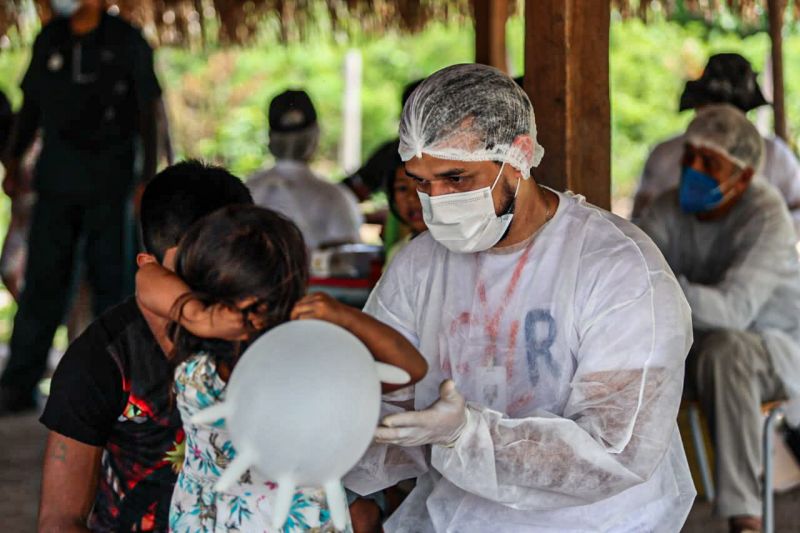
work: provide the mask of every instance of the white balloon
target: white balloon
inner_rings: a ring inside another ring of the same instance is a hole
[[[333,523],[339,530],[346,526],[347,506],[340,480],[357,462],[369,446],[378,422],[380,407],[380,376],[393,383],[407,383],[411,377],[401,369],[376,363],[366,346],[351,333],[330,323],[316,320],[300,320],[280,325],[262,336],[241,356],[228,382],[225,402],[195,414],[193,422],[208,422],[224,418],[238,455],[219,479],[215,489],[224,492],[250,467],[278,483],[278,493],[273,515],[273,526],[281,529],[288,516],[295,487],[318,486],[325,489]]]

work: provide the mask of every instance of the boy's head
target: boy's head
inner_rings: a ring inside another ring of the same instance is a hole
[[[145,251],[138,259],[139,263],[147,262],[148,255],[156,258],[158,262],[171,269],[174,265],[175,250],[181,238],[196,221],[221,208],[237,204],[253,204],[253,199],[248,189],[240,179],[221,167],[213,166],[190,160],[178,163],[167,168],[155,176],[148,184],[142,196],[140,214],[141,233]]]

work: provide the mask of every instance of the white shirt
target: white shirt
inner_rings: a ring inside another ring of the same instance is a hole
[[[668,192],[656,199],[641,217],[640,225],[654,240],[679,278],[691,307],[694,327],[699,330],[729,329],[759,333],[763,337],[772,362],[790,397],[800,396],[800,266],[794,245],[795,237],[789,214],[778,192],[760,179],[756,179],[735,206],[724,216],[715,220],[699,221],[696,217],[680,210],[677,191]]]
[[[637,211],[634,216],[639,217],[646,206],[663,193],[679,186],[681,173],[681,163],[686,142],[685,135],[682,134],[656,145],[651,152],[644,166],[636,196]],[[800,236],[800,164],[792,151],[779,137],[764,137],[764,156],[760,173],[771,184],[779,190],[792,215],[796,231]]]
[[[416,489],[384,526],[387,531],[427,532],[431,531],[476,532],[679,531],[696,495],[675,421],[682,393],[684,361],[692,341],[690,311],[679,285],[657,248],[645,234],[628,222],[585,203],[582,197],[562,193],[556,215],[530,240],[515,246],[471,254],[452,253],[425,233],[413,240],[394,260],[369,299],[364,310],[398,330],[413,342],[429,362],[429,374],[411,390],[416,410],[425,408],[438,398],[439,382],[450,377],[469,401],[470,421],[453,448],[431,446],[429,458],[402,470],[394,453],[398,447],[374,445],[345,484],[358,492],[366,492],[421,472]],[[364,482],[371,475],[376,484]]]
[[[355,196],[343,186],[331,183],[315,175],[307,164],[301,161],[279,160],[273,168],[259,172],[249,177],[247,181],[256,205],[272,209],[288,217],[300,228],[309,249],[314,250],[325,244],[336,243],[360,243],[360,227],[363,221]]]

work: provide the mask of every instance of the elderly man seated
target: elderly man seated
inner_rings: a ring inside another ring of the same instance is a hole
[[[779,192],[756,174],[763,156],[763,139],[742,112],[731,105],[721,104],[702,108],[687,129],[680,188],[661,195],[644,213],[640,223],[662,251],[680,283],[691,306],[695,341],[687,362],[686,390],[698,397],[709,420],[716,451],[717,513],[728,519],[731,532],[760,531],[761,403],[799,394],[800,380],[800,277],[792,220]]]

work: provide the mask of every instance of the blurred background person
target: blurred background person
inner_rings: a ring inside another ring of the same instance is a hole
[[[685,396],[699,401],[708,420],[714,444],[717,494],[715,505],[716,514],[729,520],[730,533],[761,530],[762,403],[800,396],[800,271],[792,223],[781,195],[756,174],[763,157],[763,141],[759,133],[740,110],[724,103],[700,109],[687,129],[680,188],[662,194],[644,211],[639,225],[652,238],[675,273],[691,308],[694,342],[686,362]]]
[[[398,153],[399,145],[399,138],[394,138],[378,147],[361,167],[354,173],[344,179],[342,183],[351,189],[360,201],[366,201],[385,184],[385,169],[393,164]],[[406,85],[403,90],[401,98],[401,112],[410,96],[423,79],[418,79]]]
[[[720,53],[710,57],[701,77],[696,80],[688,81],[680,98],[679,111],[690,109],[697,110],[709,104],[724,103],[733,105],[744,113],[761,106],[768,104],[756,80],[756,74],[747,60],[737,53]],[[656,145],[650,153],[644,166],[634,201],[632,217],[636,220],[653,200],[661,194],[678,186],[681,173],[681,163],[686,142],[684,133]],[[787,144],[780,137],[764,137],[764,158],[759,173],[771,184],[779,190],[791,212],[796,231],[800,230],[800,164]]]
[[[421,233],[428,230],[423,218],[422,205],[417,192],[417,188],[413,180],[406,174],[404,165],[398,152],[395,152],[392,164],[386,173],[385,186],[389,208],[391,212],[401,224],[403,236],[398,239],[386,252],[386,259],[385,268],[399,251],[405,247],[411,240]]]
[[[276,159],[275,166],[252,175],[246,180],[256,204],[277,211],[291,219],[299,227],[310,251],[343,244],[360,242],[360,228],[363,221],[355,196],[343,186],[335,184],[315,174],[309,166],[318,146],[320,133],[316,110],[308,94],[302,90],[288,90],[271,99],[268,112],[269,138],[269,149]]]
[[[145,181],[154,174],[156,163],[156,108],[161,91],[154,72],[152,50],[139,32],[124,20],[108,14],[105,0],[50,1],[55,17],[43,27],[35,42],[30,64],[22,82],[23,104],[16,123],[13,143],[4,164],[6,171],[2,189],[12,198],[23,191],[19,163],[41,128],[42,150],[36,165],[33,188],[37,195],[32,215],[25,277],[10,343],[10,358],[0,381],[0,413],[18,412],[35,408],[34,387],[43,374],[55,330],[63,318],[69,302],[81,244],[95,315],[120,301],[132,288],[133,256],[131,194],[138,181]],[[140,176],[135,171],[137,145],[142,147],[143,155]]]

